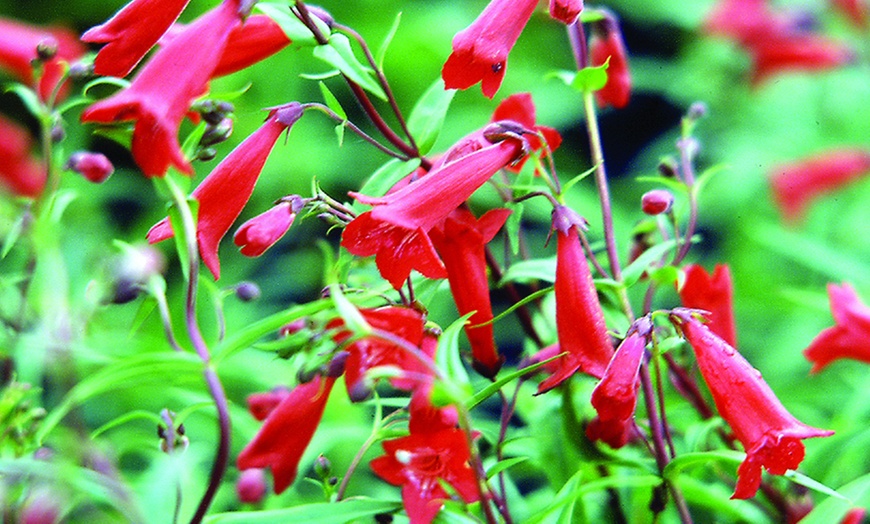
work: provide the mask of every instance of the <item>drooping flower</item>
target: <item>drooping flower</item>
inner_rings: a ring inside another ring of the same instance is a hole
[[[237,459],[237,465],[240,470],[252,468],[270,468],[273,475],[275,493],[281,493],[292,484],[296,477],[298,465],[302,455],[310,442],[321,419],[335,379],[331,377],[324,378],[317,376],[313,381],[295,387],[268,415],[262,427],[252,441],[242,450]]]
[[[532,97],[530,93],[516,93],[504,99],[492,114],[491,122],[510,121],[518,123],[526,130],[523,136],[526,141],[530,151],[540,150],[544,145],[539,137],[541,135],[546,143],[546,151],[553,153],[561,144],[562,138],[558,131],[551,127],[539,125],[537,124],[536,111]],[[508,167],[510,171],[519,172],[523,165],[528,159],[527,155]]]
[[[684,268],[685,280],[679,292],[683,307],[704,310],[710,312],[707,327],[733,347],[736,347],[736,330],[733,309],[733,289],[730,271],[728,265],[717,265],[714,269],[713,274],[709,275],[702,266],[691,264]]]
[[[502,226],[510,213],[507,209],[492,210],[478,219],[466,208],[457,208],[445,219],[443,224],[434,228],[430,233],[432,241],[446,268],[449,285],[459,314],[463,315],[473,312],[464,329],[471,345],[473,367],[485,377],[492,378],[496,375],[504,360],[495,347],[492,324],[488,322],[493,319],[486,268],[485,246],[495,235]]]
[[[828,284],[828,291],[831,309],[836,325],[825,329],[816,337],[804,352],[805,357],[813,364],[811,373],[819,372],[832,362],[841,358],[852,359],[864,362],[870,363],[870,307],[862,303],[855,291],[849,284],[845,283],[839,286],[835,284]]]
[[[408,436],[382,442],[386,455],[378,457],[370,462],[371,471],[389,483],[401,487],[403,504],[411,524],[428,524],[436,517],[448,495],[439,482],[445,482],[455,489],[461,498],[468,503],[477,501],[480,497],[475,475],[469,463],[471,456],[467,437],[461,429],[445,426],[445,421],[450,419],[433,417],[437,408],[423,409],[419,403],[421,397],[415,396],[418,400],[416,407],[413,401]],[[416,419],[421,417],[428,423],[420,423]]]
[[[820,195],[834,191],[852,182],[860,179],[870,173],[870,152],[858,149],[841,149],[824,152],[801,161],[774,168],[771,180],[774,199],[786,219],[791,222],[799,220],[813,201]]]
[[[478,131],[459,142],[440,159],[426,175],[383,197],[372,197],[351,193],[358,201],[375,206],[372,210],[362,214],[348,224],[342,235],[342,245],[356,256],[376,256],[376,263],[382,276],[398,289],[409,276],[413,268],[429,278],[446,278],[446,271],[433,246],[428,232],[468,198],[496,172],[514,161],[522,151],[522,138],[504,138],[493,143],[484,137],[484,131]]]
[[[566,24],[572,24],[578,17],[584,6],[583,0],[549,0],[549,12],[551,17]]]
[[[222,55],[231,31],[240,23],[239,0],[226,0],[218,6],[200,17],[152,57],[137,73],[129,86],[110,97],[95,103],[83,112],[81,121],[106,123],[136,121],[132,138],[132,154],[137,164],[146,176],[163,176],[171,164],[186,174],[193,174],[192,167],[181,151],[177,137],[180,124],[195,99],[205,93],[209,81]]]
[[[607,330],[602,310],[584,251],[578,235],[580,229],[586,222],[567,207],[560,206],[553,211],[553,224],[557,237],[557,261],[555,282],[556,322],[560,349],[568,354],[558,359],[559,370],[539,384],[537,394],[541,394],[558,385],[579,370],[598,378],[602,378],[614,352]]]
[[[240,247],[240,251],[244,256],[257,257],[261,255],[281,238],[292,225],[299,210],[298,204],[302,201],[296,196],[296,200],[282,201],[265,212],[250,219],[240,226],[234,235],[234,243]]]
[[[224,76],[242,70],[275,54],[289,45],[291,41],[286,34],[276,22],[266,15],[257,14],[248,17],[242,25],[236,26],[230,34],[226,47],[220,60],[213,73],[213,77]]]
[[[441,70],[446,89],[466,89],[479,82],[485,96],[492,98],[499,89],[505,73],[508,55],[534,11],[538,0],[491,0],[485,9],[470,26],[456,34],[452,43],[453,51]]]
[[[634,425],[633,421],[637,400],[637,392],[640,380],[639,371],[652,325],[648,318],[643,317],[618,347],[601,380],[591,394],[591,402],[598,415],[587,427],[586,432],[590,440],[601,440],[614,448],[620,448],[628,442]]]
[[[134,68],[176,20],[187,5],[190,0],[132,0],[107,21],[86,31],[80,39],[85,42],[106,44],[98,53],[94,61],[94,70],[97,75],[124,77]]]
[[[600,107],[612,106],[617,109],[625,107],[629,102],[631,91],[631,77],[628,62],[627,54],[620,29],[616,17],[608,12],[603,19],[592,24],[593,33],[590,43],[590,59],[593,66],[600,66],[609,60],[607,71],[607,80],[605,85],[594,94]]]
[[[234,149],[202,182],[191,194],[199,203],[197,226],[197,239],[202,260],[217,281],[220,275],[220,263],[218,257],[219,244],[248,201],[268,156],[281,133],[290,127],[301,117],[303,110],[300,104],[292,103],[277,109],[273,109],[263,125]],[[151,228],[146,236],[151,244],[173,237],[173,231],[167,218]]]
[[[29,132],[17,124],[0,115],[0,183],[15,195],[29,197],[36,197],[41,194],[46,182],[46,174],[39,162],[31,154],[33,141]]]
[[[389,380],[396,389],[413,390],[432,375],[428,367],[405,347],[373,334],[365,337],[348,345],[345,349],[348,353],[345,363],[345,379],[348,395],[353,400],[360,400],[368,397],[371,391],[372,382],[367,377],[367,373],[374,368],[386,367],[394,369],[398,373]],[[412,308],[388,306],[380,308],[359,310],[363,317],[372,328],[388,333],[431,359],[434,354],[435,345],[429,344],[424,345],[424,319],[420,312]],[[345,342],[354,334],[348,330],[340,328],[332,338],[338,344]],[[337,329],[344,326],[344,321],[340,317],[326,324],[326,329]]]
[[[0,19],[0,68],[9,71],[21,82],[33,86],[34,61],[37,57],[37,47],[41,44],[57,47],[53,57],[42,62],[42,74],[38,88],[38,94],[43,101],[47,101],[52,92],[56,89],[65,72],[65,64],[80,58],[86,51],[75,33],[68,29],[59,27],[38,27],[11,20]]]
[[[700,371],[712,395],[719,414],[728,423],[737,439],[744,447],[747,456],[738,469],[738,479],[735,491],[731,498],[743,499],[753,497],[760,486],[762,467],[772,474],[782,475],[788,470],[797,468],[804,457],[805,451],[802,439],[832,435],[833,431],[822,430],[803,424],[788,412],[758,372],[731,346],[690,314],[675,311],[672,317],[694,350]]]

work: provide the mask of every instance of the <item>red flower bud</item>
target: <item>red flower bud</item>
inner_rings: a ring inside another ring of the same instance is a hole
[[[82,151],[72,154],[67,162],[65,167],[70,170],[80,174],[90,181],[96,183],[101,183],[108,179],[114,171],[114,167],[109,159],[101,153]]]
[[[659,189],[650,191],[644,194],[642,197],[641,205],[643,212],[649,215],[657,215],[669,212],[673,204],[674,198],[672,194],[668,191]]]
[[[244,503],[257,504],[261,502],[266,492],[266,481],[263,469],[257,468],[253,468],[242,471],[236,483],[236,493],[239,500]]]

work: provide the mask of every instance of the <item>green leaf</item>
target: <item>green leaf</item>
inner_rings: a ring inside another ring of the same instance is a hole
[[[596,165],[583,172],[569,180],[568,182],[562,185],[562,194],[567,193],[575,184],[594,173],[598,168],[600,164],[596,164]]]
[[[529,460],[529,457],[513,457],[498,462],[488,469],[486,473],[487,478],[490,479],[512,466]]]
[[[160,416],[152,412],[144,410],[134,410],[118,417],[94,430],[90,435],[90,439],[95,439],[104,432],[127,423],[134,420],[141,419],[149,420],[156,426],[162,423]]]
[[[517,369],[508,374],[503,375],[497,380],[489,384],[484,388],[473,395],[466,405],[469,410],[472,409],[499,391],[504,385],[522,376],[533,372],[547,363],[561,357],[563,354],[558,354],[549,359],[539,362],[521,369]]]
[[[311,47],[319,45],[315,37],[312,33],[293,13],[287,3],[258,2],[254,8],[266,15],[278,24],[287,36],[292,42],[294,46]],[[312,16],[312,20],[314,21],[321,33],[325,36],[329,36],[330,30],[328,26],[324,23],[319,18]]]
[[[549,258],[526,260],[512,264],[504,274],[497,287],[501,287],[509,282],[528,283],[534,281],[555,282],[556,261],[556,257],[549,257]]]
[[[795,483],[829,496],[848,502],[849,499],[835,490],[803,474],[793,470],[788,470],[783,476]]]
[[[625,268],[622,275],[625,284],[628,288],[638,281],[645,271],[647,271],[651,265],[656,263],[666,255],[675,249],[676,243],[675,239],[671,239],[658,244],[654,245],[642,253],[638,258]]]
[[[444,330],[438,341],[438,346],[436,350],[435,363],[447,379],[436,381],[432,398],[435,405],[446,405],[456,403],[465,403],[471,392],[470,379],[461,359],[459,347],[459,335],[473,312],[460,317]]]
[[[519,237],[522,217],[525,207],[521,202],[509,202],[504,205],[513,212],[508,217],[505,226],[506,235],[510,246],[511,252],[516,256],[519,252]]]
[[[703,189],[713,176],[724,171],[730,167],[726,164],[717,164],[706,169],[699,175],[697,176],[695,184],[693,188],[696,194],[700,194]]]
[[[401,19],[402,13],[398,12],[394,20],[377,53],[376,64],[377,62],[379,68],[383,71],[386,52],[394,37],[399,27]]]
[[[4,239],[2,247],[2,252],[0,252],[0,260],[6,257],[20,237],[24,227],[25,218],[25,214],[21,213],[16,219],[10,227]]]
[[[194,382],[201,383],[203,365],[199,358],[190,353],[168,352],[161,352],[132,356],[106,366],[95,373],[89,374],[66,394],[62,402],[47,415],[37,433],[37,440],[41,442],[71,410],[96,396],[124,387],[140,387],[148,385],[167,385]]]
[[[519,301],[513,304],[507,309],[496,316],[488,322],[478,325],[484,325],[490,323],[495,323],[511,313],[518,308],[523,306],[528,303],[538,299],[554,291],[554,286],[549,286],[549,287],[541,289],[530,294]]]
[[[413,109],[408,120],[408,127],[417,144],[421,155],[427,154],[435,144],[443,125],[449,107],[456,91],[444,89],[443,80],[439,78],[420,98]]]
[[[819,504],[807,515],[801,520],[801,524],[827,524],[841,521],[848,510],[853,507],[865,507],[870,506],[870,472],[841,487],[837,490],[838,496],[829,497]]]
[[[571,87],[580,92],[593,92],[602,89],[607,81],[607,70],[609,66],[609,56],[603,65],[597,66],[591,66],[578,70],[571,83]]]
[[[56,110],[57,113],[62,115],[71,109],[81,106],[90,104],[94,101],[92,99],[85,97],[75,97],[65,101],[65,102],[59,105]]]
[[[186,229],[184,226],[183,213],[176,205],[171,205],[168,212],[170,224],[173,231],[176,250],[185,280],[191,279],[190,270],[191,258],[188,249],[188,241],[196,243],[196,239],[189,239]],[[195,224],[198,214],[198,201],[194,198],[190,197],[185,201],[189,211],[193,218]],[[193,232],[195,236],[195,226]]]
[[[660,176],[639,176],[634,179],[639,182],[660,184],[665,186],[677,193],[682,194],[688,194],[688,187],[681,181],[677,179]]]
[[[663,477],[668,480],[674,481],[680,473],[688,468],[700,465],[706,465],[712,462],[724,462],[734,464],[735,467],[745,459],[745,454],[740,452],[727,450],[716,451],[696,452],[682,454],[673,459],[665,468],[663,472]]]
[[[342,123],[334,127],[334,131],[337,137],[339,147],[343,146],[343,142],[346,128],[346,123]]]
[[[344,524],[350,522],[371,522],[374,515],[398,511],[402,506],[401,502],[387,501],[363,498],[355,498],[333,503],[317,503],[301,505],[286,509],[248,512],[238,512],[226,513],[209,516],[204,519],[204,524],[285,524],[289,522],[310,522],[320,524]]]
[[[314,56],[326,62],[339,70],[351,80],[367,91],[373,94],[385,102],[387,98],[382,88],[374,78],[371,69],[360,62],[353,53],[349,40],[345,35],[336,33],[331,35],[327,44],[316,47],[313,52]]]
[[[580,469],[565,483],[553,499],[551,503],[542,510],[538,512],[531,518],[527,520],[527,524],[535,524],[546,521],[553,522],[553,518],[547,518],[557,511],[556,522],[573,522],[573,513],[578,498],[576,492],[584,470]]]
[[[104,137],[117,143],[130,151],[132,143],[133,124],[123,124],[118,126],[106,127],[98,127],[94,129],[93,134],[95,135]]]
[[[49,117],[48,110],[40,100],[38,96],[33,90],[22,84],[16,83],[11,83],[6,86],[4,91],[8,93],[13,93],[17,95],[23,103],[27,110],[38,120],[43,120]]]
[[[130,86],[130,82],[122,78],[110,77],[100,77],[86,83],[82,91],[83,95],[90,97],[90,90],[97,87],[108,86],[116,87],[122,89]]]
[[[372,328],[365,319],[357,307],[352,304],[345,296],[342,292],[339,284],[330,284],[329,289],[330,297],[339,315],[343,320],[346,328],[356,335],[364,335],[372,332]]]
[[[327,106],[343,120],[347,120],[347,115],[339,101],[329,89],[321,80],[318,84]]]
[[[362,194],[375,197],[383,196],[392,187],[398,182],[419,167],[420,163],[420,159],[414,159],[407,161],[403,161],[399,159],[391,159],[375,171],[367,180],[359,191]]]
[[[672,266],[664,266],[649,272],[649,278],[660,286],[664,287],[673,286],[677,283],[680,273],[676,267]]]

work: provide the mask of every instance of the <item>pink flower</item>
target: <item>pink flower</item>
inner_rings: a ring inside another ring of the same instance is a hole
[[[701,373],[710,390],[719,413],[732,429],[735,436],[744,447],[747,456],[738,469],[738,479],[735,491],[731,498],[745,499],[753,497],[760,486],[762,467],[772,474],[782,475],[788,470],[797,468],[804,457],[805,449],[801,439],[833,435],[833,431],[822,430],[803,424],[790,414],[780,402],[758,372],[730,345],[688,313],[675,312],[672,317],[694,350]]]
[[[813,364],[811,373],[819,372],[832,362],[839,359],[844,358],[870,363],[870,307],[862,303],[853,288],[847,283],[840,286],[829,284],[828,289],[831,310],[835,321],[835,325],[822,331],[804,352],[805,357]]]
[[[686,279],[679,291],[682,305],[687,308],[704,310],[710,312],[707,327],[733,347],[736,347],[736,330],[733,309],[733,290],[730,270],[727,265],[717,265],[711,276],[699,265],[689,264],[684,269]]]
[[[527,142],[529,151],[537,151],[543,147],[539,134],[543,137],[547,147],[546,151],[551,153],[557,150],[561,144],[562,139],[558,131],[550,127],[537,125],[536,110],[530,93],[517,93],[505,98],[498,106],[492,115],[491,122],[510,121],[521,125],[526,131],[523,137]],[[507,168],[511,171],[519,172],[529,157],[525,156]]]
[[[466,208],[457,208],[444,221],[443,225],[437,226],[430,232],[430,236],[446,268],[450,288],[460,316],[473,312],[464,329],[472,347],[472,366],[484,376],[491,379],[495,376],[504,361],[504,357],[498,354],[493,337],[493,327],[491,323],[476,327],[493,319],[486,268],[485,246],[496,234],[510,214],[509,210],[501,209],[488,212],[478,220]]]
[[[237,465],[240,470],[270,467],[274,478],[274,491],[281,494],[296,479],[298,464],[314,433],[322,417],[335,378],[323,378],[319,376],[310,382],[297,386],[270,412],[260,430],[251,442],[242,450],[237,459]]]
[[[242,471],[236,483],[236,495],[240,502],[251,504],[259,504],[264,498],[267,489],[264,471],[258,468],[253,468]]]
[[[753,60],[753,69],[751,81],[755,86],[770,77],[785,71],[808,71],[812,72],[832,69],[852,62],[855,55],[853,51],[842,43],[811,34],[805,35],[779,35],[757,42],[749,50]]]
[[[249,16],[242,25],[236,26],[230,34],[226,47],[221,58],[212,75],[214,77],[224,76],[242,70],[271,56],[288,46],[292,42],[277,23],[268,16],[259,14]]]
[[[175,21],[188,4],[189,0],[132,0],[106,22],[90,29],[82,35],[81,41],[93,43],[107,43],[96,56],[94,63],[94,72],[99,75],[121,77],[126,76],[156,43]]]
[[[592,25],[593,33],[590,44],[591,65],[600,66],[609,60],[606,85],[594,93],[600,107],[612,106],[618,109],[625,107],[629,102],[631,91],[631,77],[624,43],[616,18],[612,15],[608,14],[604,19]]]
[[[83,112],[81,121],[109,123],[135,120],[132,142],[132,154],[137,164],[146,176],[163,176],[171,164],[184,173],[193,174],[193,169],[181,151],[177,138],[178,129],[192,102],[206,91],[208,83],[222,55],[231,31],[241,22],[238,14],[239,0],[227,0],[200,17],[167,45],[159,50],[137,73],[129,86],[107,99],[97,102]]]
[[[383,197],[372,197],[351,193],[358,201],[375,206],[372,210],[362,214],[347,225],[342,236],[342,245],[356,256],[376,256],[376,262],[382,276],[398,289],[409,276],[412,268],[429,278],[446,278],[446,271],[432,245],[428,232],[468,198],[497,171],[514,161],[522,151],[521,139],[509,138],[492,143],[485,138],[483,132],[479,131],[459,142],[436,163],[428,174]]]
[[[0,183],[15,195],[35,198],[42,193],[46,180],[46,175],[42,166],[31,154],[33,143],[30,133],[24,128],[0,115]]]
[[[257,257],[261,255],[281,238],[293,224],[298,209],[294,210],[294,202],[282,201],[265,212],[250,219],[239,227],[234,236],[234,243],[241,248],[240,250],[243,255],[251,257]]]
[[[466,89],[481,81],[482,93],[491,99],[498,90],[504,77],[508,55],[534,11],[538,0],[491,0],[479,17],[467,28],[455,35],[452,44],[453,51],[441,70],[446,89]]]
[[[250,197],[262,169],[278,137],[302,116],[303,108],[297,103],[291,103],[281,108],[273,110],[264,124],[231,152],[202,182],[191,194],[200,203],[197,225],[197,238],[202,259],[217,281],[220,275],[220,264],[218,256],[219,243],[241,212]],[[148,241],[153,244],[173,236],[172,228],[167,218],[151,228],[147,235]]]
[[[557,330],[560,350],[568,354],[557,360],[559,366],[558,371],[539,384],[537,394],[543,393],[558,385],[579,370],[598,378],[603,377],[614,353],[590,270],[578,234],[578,228],[584,224],[583,220],[567,207],[561,206],[553,211],[553,225],[557,235],[557,259],[555,289]]]
[[[774,198],[787,221],[794,222],[801,218],[811,203],[820,195],[834,191],[854,181],[861,179],[870,172],[870,152],[858,149],[842,149],[824,152],[804,160],[774,168],[771,180]]]
[[[566,24],[571,24],[577,19],[584,6],[583,0],[549,0],[549,12],[551,17]]]
[[[620,448],[628,442],[634,426],[633,418],[637,401],[637,392],[640,380],[639,371],[652,326],[648,319],[643,318],[636,328],[618,347],[601,380],[592,392],[591,403],[599,415],[587,426],[586,434],[592,440],[601,440],[614,448]]]
[[[101,183],[108,179],[114,171],[114,167],[109,159],[101,153],[90,152],[86,151],[81,151],[72,154],[66,163],[65,167],[70,170],[80,174],[90,181],[96,183]]]
[[[14,21],[0,19],[0,68],[8,70],[21,82],[33,86],[33,62],[37,57],[37,46],[42,43],[58,46],[54,57],[43,63],[43,71],[38,88],[40,99],[47,102],[50,94],[54,91],[65,72],[64,62],[69,63],[81,57],[86,51],[75,33],[66,28],[54,27],[37,27]]]
[[[707,16],[704,26],[707,33],[731,38],[746,46],[787,30],[788,24],[786,20],[769,9],[767,0],[720,0]]]
[[[349,345],[344,349],[349,353],[345,362],[345,379],[348,395],[354,401],[367,398],[371,392],[371,380],[367,380],[366,374],[375,367],[391,367],[397,369],[398,375],[391,378],[391,384],[398,389],[413,390],[432,375],[430,369],[406,348],[372,334]],[[403,341],[409,346],[416,348],[430,359],[434,356],[434,350],[438,343],[424,345],[424,320],[422,314],[414,309],[403,307],[381,307],[383,308],[359,310],[363,317],[372,328],[388,333]],[[332,337],[336,344],[341,344],[352,336],[351,331],[340,330]],[[344,326],[343,320],[339,318],[327,323],[327,329],[336,329]]]
[[[469,503],[479,500],[479,493],[475,474],[469,463],[471,455],[467,436],[459,429],[445,425],[450,417],[445,418],[438,413],[445,411],[430,406],[426,407],[422,396],[415,394],[416,403],[412,399],[408,436],[382,442],[386,454],[371,461],[370,466],[373,472],[390,484],[402,487],[403,504],[411,524],[428,524],[436,517],[448,495],[439,482],[444,482],[453,487],[463,500]]]

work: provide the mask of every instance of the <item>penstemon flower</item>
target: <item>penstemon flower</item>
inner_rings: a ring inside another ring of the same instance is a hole
[[[839,286],[835,284],[828,284],[828,290],[831,311],[835,321],[835,325],[822,331],[804,352],[804,356],[813,364],[811,373],[819,372],[832,362],[842,358],[858,360],[863,362],[870,363],[870,318],[870,307],[861,302],[854,289],[849,284],[845,283]]]
[[[235,244],[240,247],[240,251],[243,255],[251,257],[258,257],[278,241],[291,227],[297,214],[301,208],[301,199],[297,196],[288,201],[281,201],[267,211],[248,220],[237,229],[233,239]]]
[[[753,497],[760,486],[762,467],[772,474],[782,475],[788,470],[797,468],[804,457],[805,451],[802,439],[829,436],[835,432],[815,428],[802,423],[788,412],[758,372],[735,349],[689,313],[675,312],[672,318],[694,350],[701,373],[712,394],[717,410],[732,429],[736,438],[744,447],[747,456],[738,469],[738,481],[732,498],[744,499]]]
[[[707,327],[733,347],[736,347],[736,330],[733,309],[733,292],[730,269],[727,265],[717,265],[711,276],[700,265],[690,264],[684,268],[685,280],[679,290],[682,305],[687,308],[704,310],[710,313]]]
[[[4,188],[19,196],[36,197],[42,193],[46,180],[46,175],[43,168],[31,154],[33,141],[29,132],[10,120],[0,115],[0,180]]]
[[[598,104],[602,107],[611,106],[617,109],[625,107],[629,102],[631,91],[631,78],[625,46],[617,20],[611,13],[606,12],[604,19],[592,25],[593,33],[590,43],[590,57],[592,66],[600,66],[609,60],[607,71],[607,80],[605,85],[595,93]]]

